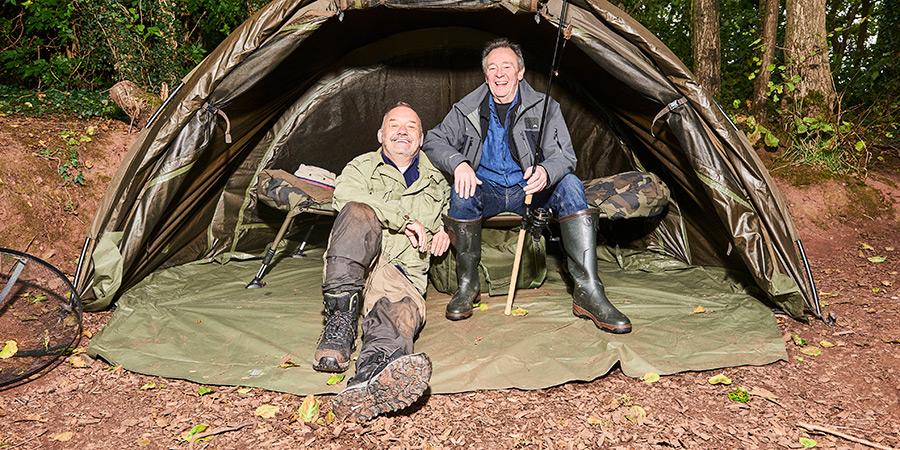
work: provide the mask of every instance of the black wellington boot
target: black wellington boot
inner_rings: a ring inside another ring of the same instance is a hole
[[[329,372],[345,372],[349,366],[351,355],[356,348],[357,333],[361,292],[359,289],[351,291],[329,291],[324,293],[324,298],[326,321],[315,352],[313,368],[318,371]]]
[[[467,319],[472,315],[473,304],[480,299],[480,283],[478,271],[481,255],[481,240],[482,230],[481,219],[471,220],[456,220],[445,216],[444,221],[449,233],[453,245],[457,252],[457,271],[458,289],[449,302],[446,309],[446,318],[455,321]]]
[[[575,282],[573,290],[573,313],[578,317],[592,320],[597,327],[605,331],[618,334],[629,333],[632,328],[630,320],[613,306],[605,295],[605,289],[598,276],[596,249],[596,229],[594,225],[595,217],[587,210],[582,210],[560,218],[560,225],[563,243],[568,259],[568,269]]]

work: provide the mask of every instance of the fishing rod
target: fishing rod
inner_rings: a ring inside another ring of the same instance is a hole
[[[568,0],[563,0],[558,26],[551,65],[540,122],[537,143],[531,169],[531,177],[536,173],[539,157],[543,158],[543,152],[541,148],[543,136],[545,129],[545,120],[549,105],[551,91],[553,80],[558,74],[559,65],[568,37],[560,44],[563,29],[568,6]],[[527,194],[524,201],[524,211],[517,243],[506,306],[504,315],[510,315],[514,297],[525,236],[528,231],[528,219],[531,213],[532,194]],[[539,232],[534,232],[536,238],[539,238]]]

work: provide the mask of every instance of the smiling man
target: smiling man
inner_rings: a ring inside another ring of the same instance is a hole
[[[538,145],[545,95],[538,93],[524,80],[525,67],[521,47],[506,39],[497,39],[483,49],[482,61],[485,83],[456,103],[442,122],[427,133],[422,150],[443,171],[454,176],[454,187],[451,193],[449,216],[445,218],[457,253],[457,276],[459,288],[447,305],[446,317],[451,320],[464,320],[472,315],[473,305],[480,297],[478,270],[481,254],[481,220],[507,211],[524,214],[524,196],[533,195],[533,207],[547,207],[558,215],[569,271],[575,281],[573,311],[576,316],[591,320],[599,328],[612,333],[629,333],[632,322],[609,302],[597,273],[595,216],[587,207],[583,184],[573,173],[576,163],[574,148],[558,103],[550,98],[540,145]],[[535,161],[537,151],[541,157]]]
[[[333,225],[326,254],[323,288],[326,321],[314,358],[314,369],[327,372],[343,372],[349,367],[350,357],[356,346],[358,317],[362,305],[362,347],[356,363],[356,375],[348,381],[348,387],[333,400],[335,414],[366,422],[380,414],[409,406],[426,390],[431,374],[431,362],[424,353],[413,353],[413,338],[424,323],[426,279],[431,255],[441,256],[449,247],[449,237],[441,224],[441,216],[447,209],[446,191],[450,189],[444,177],[419,150],[424,139],[419,117],[409,105],[400,103],[385,114],[376,138],[382,146],[379,150],[361,155],[350,162],[336,179],[333,206],[339,212]]]

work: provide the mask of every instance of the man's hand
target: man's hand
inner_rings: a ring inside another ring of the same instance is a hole
[[[476,190],[476,186],[482,184],[482,181],[477,178],[475,172],[467,162],[462,162],[454,169],[454,185],[455,191],[460,198],[467,199],[473,196]]]
[[[541,165],[529,166],[525,171],[523,175],[527,185],[523,188],[526,195],[532,195],[541,191],[547,186],[549,177],[545,169]],[[537,167],[533,174],[532,173],[532,167]]]
[[[427,233],[425,227],[417,220],[412,223],[406,225],[404,232],[409,239],[412,245],[417,248],[421,252],[425,252],[428,250],[427,241]]]
[[[449,235],[445,230],[443,226],[441,226],[441,229],[433,236],[431,246],[431,254],[435,256],[440,256],[446,252],[449,247],[450,243],[450,239]]]

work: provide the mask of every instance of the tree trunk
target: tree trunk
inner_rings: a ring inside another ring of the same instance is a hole
[[[771,72],[768,67],[774,63],[775,48],[777,43],[777,30],[779,15],[780,0],[760,0],[760,10],[762,15],[760,25],[763,35],[763,44],[760,57],[761,61],[760,72],[754,81],[753,90],[752,111],[758,123],[764,123],[767,115],[768,93],[768,85],[771,80]]]
[[[794,102],[795,106],[800,108],[803,114],[813,116],[830,117],[833,113],[836,94],[829,62],[828,50],[826,44],[826,24],[825,19],[826,5],[825,0],[786,0],[785,56],[787,61],[787,79],[800,75],[794,92],[785,92]]]
[[[694,73],[699,83],[706,88],[713,97],[719,97],[721,85],[721,52],[719,18],[719,0],[692,0],[692,49],[694,64]]]

